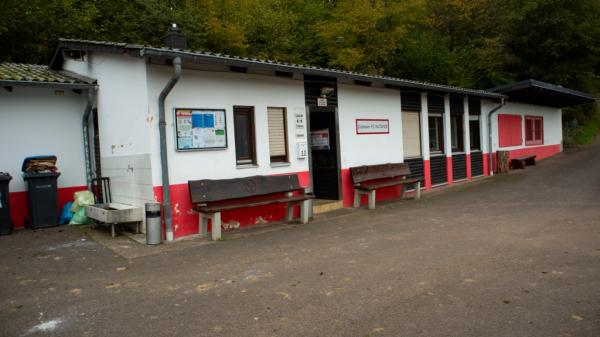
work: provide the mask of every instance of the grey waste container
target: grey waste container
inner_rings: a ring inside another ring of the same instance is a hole
[[[146,235],[146,243],[149,245],[156,245],[161,244],[162,240],[162,234],[161,211],[161,203],[146,203],[145,207]]]
[[[58,225],[59,214],[58,209],[58,199],[57,180],[60,175],[58,172],[45,172],[41,173],[35,172],[27,172],[22,174],[28,188],[28,196],[29,216],[26,220],[26,227],[34,229],[54,226]]]
[[[13,223],[10,215],[9,192],[9,183],[12,178],[9,173],[4,173],[0,172],[0,235],[4,235],[12,233],[13,228]]]

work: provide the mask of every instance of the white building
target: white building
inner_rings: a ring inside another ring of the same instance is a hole
[[[297,174],[302,185],[312,190],[317,199],[335,200],[345,207],[352,206],[353,190],[348,168],[362,165],[407,162],[415,176],[423,176],[425,189],[489,174],[489,152],[508,149],[513,157],[533,153],[540,159],[560,152],[562,140],[561,107],[593,101],[592,96],[539,82],[525,82],[491,91],[474,90],[392,78],[170,48],[156,48],[117,43],[62,39],[58,45],[49,68],[76,74],[97,86],[94,109],[89,120],[90,158],[88,170],[92,176],[111,177],[112,201],[141,206],[148,201],[163,200],[163,186],[169,186],[171,216],[167,223],[167,238],[198,233],[198,215],[192,211],[187,182],[198,179],[222,179],[258,175]],[[86,184],[81,122],[87,96],[68,92],[63,96],[76,116],[52,130],[54,141],[69,144],[61,149],[38,147],[33,140],[9,157],[0,156],[0,168],[18,176],[17,168],[25,154],[49,152],[58,155],[61,170],[61,186],[83,188]],[[30,92],[30,100],[16,91],[1,94],[0,126],[9,129],[11,137],[2,132],[4,143],[15,139],[15,125],[27,124],[19,112],[35,100],[47,107],[46,100],[57,99],[50,88],[48,94]],[[244,209],[223,213],[225,229],[281,220],[285,214],[283,205]],[[378,192],[378,200],[396,197],[400,191],[395,187]],[[161,148],[161,91],[164,96],[164,117],[165,145]],[[487,121],[491,112],[491,150]],[[169,167],[162,165],[161,155],[165,156]],[[18,202],[14,202],[12,208],[24,207]],[[15,104],[7,109],[5,100]]]

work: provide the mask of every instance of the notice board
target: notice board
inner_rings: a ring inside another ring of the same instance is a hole
[[[177,149],[182,151],[189,150],[218,149],[227,148],[226,118],[224,109],[175,109],[176,124],[175,122],[176,132]]]

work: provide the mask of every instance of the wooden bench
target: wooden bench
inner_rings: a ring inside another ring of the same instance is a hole
[[[536,155],[527,155],[529,156],[524,156],[512,159],[511,164],[513,169],[524,169],[526,165],[536,165],[536,160],[535,162]]]
[[[403,185],[401,198],[403,198],[406,187],[410,186],[414,187],[415,191],[414,199],[420,199],[420,190],[422,178],[407,178],[411,173],[408,164],[402,163],[387,164],[364,166],[350,168],[351,175],[354,188],[354,207],[360,207],[360,203],[361,195],[368,194],[368,209],[375,209],[376,199],[376,190],[380,188]]]
[[[208,218],[212,223],[212,240],[219,240],[221,236],[221,212],[225,211],[251,207],[282,203],[286,203],[286,221],[293,221],[293,211],[295,206],[300,207],[300,219],[303,224],[308,222],[310,201],[315,196],[305,194],[304,189],[300,187],[297,175],[292,174],[277,176],[256,176],[241,178],[218,180],[197,180],[188,182],[190,197],[194,210],[199,212],[199,230],[202,235],[207,235]]]

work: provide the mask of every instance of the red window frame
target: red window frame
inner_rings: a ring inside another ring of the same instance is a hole
[[[525,143],[527,146],[536,145],[544,145],[544,129],[543,116],[525,116]]]

